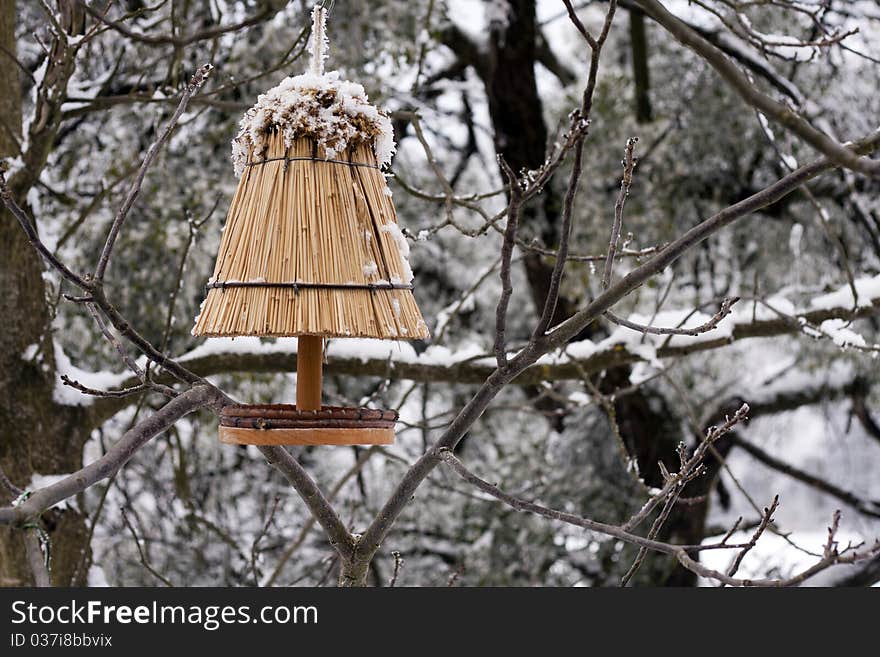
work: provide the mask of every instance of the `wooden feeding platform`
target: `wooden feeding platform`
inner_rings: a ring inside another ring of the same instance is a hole
[[[220,415],[220,442],[232,444],[369,445],[382,445],[394,443],[394,425],[398,418],[397,411],[364,408],[322,407],[316,410],[303,410],[293,405],[276,404],[272,405],[246,405],[225,407]]]

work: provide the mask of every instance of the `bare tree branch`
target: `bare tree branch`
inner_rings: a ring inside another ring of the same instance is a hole
[[[175,111],[156,141],[149,148],[122,204],[117,211],[109,231],[94,274],[94,280],[98,285],[102,284],[111,253],[123,224],[134,203],[139,195],[145,177],[148,170],[164,144],[169,138],[186,109],[190,100],[201,88],[208,78],[213,68],[212,64],[205,64],[193,75],[183,94]]]
[[[464,480],[490,496],[519,511],[524,511],[609,536],[654,551],[675,556],[684,567],[701,576],[732,586],[759,587],[785,587],[797,585],[834,565],[869,560],[880,553],[880,541],[862,551],[853,549],[840,552],[835,548],[826,547],[825,554],[818,562],[791,577],[783,579],[737,579],[709,568],[689,556],[688,551],[712,549],[742,549],[746,546],[723,543],[711,545],[687,546],[665,543],[633,534],[618,526],[596,521],[569,513],[556,510],[507,494],[497,487],[470,472],[448,449],[442,449],[438,457],[446,463]],[[830,531],[829,545],[837,528],[835,523]]]
[[[120,509],[123,522],[131,534],[137,549],[141,565],[151,574],[160,581],[167,587],[174,587],[173,583],[167,578],[156,570],[150,562],[146,554],[134,527],[129,519],[124,507]]]
[[[161,35],[150,35],[135,31],[120,21],[115,21],[106,17],[106,11],[101,11],[89,5],[87,0],[77,0],[92,17],[135,42],[139,42],[150,45],[171,45],[178,49],[199,42],[217,38],[225,34],[241,31],[246,28],[264,23],[272,18],[284,7],[286,3],[276,2],[266,2],[259,12],[236,23],[225,25],[218,25],[186,35],[180,36],[171,34]]]
[[[13,198],[5,176],[5,167],[0,167],[0,197],[6,207],[18,221],[31,245],[45,260],[65,278],[82,289],[88,289],[89,285],[85,279],[68,269],[41,241],[34,225]]]
[[[511,274],[511,264],[522,204],[522,191],[519,182],[514,173],[501,156],[498,156],[499,164],[507,177],[510,199],[508,205],[508,218],[501,250],[500,277],[503,288],[496,307],[495,318],[495,330],[494,349],[497,367],[502,368],[507,367],[507,345],[505,337],[508,308],[512,293]]]
[[[815,475],[806,472],[781,460],[737,434],[732,434],[731,438],[734,444],[765,465],[832,497],[842,502],[862,514],[871,517],[880,518],[880,501],[865,500],[850,492]]]
[[[718,312],[701,325],[691,328],[669,327],[658,327],[636,323],[620,317],[609,310],[603,315],[614,323],[639,332],[660,335],[679,335],[696,336],[714,330],[723,319],[730,314],[732,305],[738,301],[738,297],[724,299]]]
[[[551,333],[541,340],[537,349],[558,348],[570,340],[600,315],[655,274],[659,273],[689,250],[726,226],[777,201],[795,190],[809,180],[835,167],[837,162],[826,157],[815,162],[801,167],[760,191],[722,210],[694,227],[672,242],[645,263],[636,268],[597,297],[586,307],[561,324]],[[853,153],[873,152],[880,144],[880,129],[849,147]]]
[[[638,140],[636,136],[627,140],[623,162],[623,175],[621,180],[620,189],[614,208],[614,215],[613,222],[602,280],[602,290],[607,289],[611,282],[613,265],[618,246],[622,224],[623,210],[626,199],[628,198],[633,179],[633,173],[637,160],[634,155],[634,149]]]
[[[58,482],[34,492],[16,506],[0,508],[0,523],[23,523],[38,516],[53,505],[87,489],[94,484],[113,475],[142,447],[157,435],[166,430],[182,417],[198,409],[224,403],[225,397],[215,389],[205,386],[197,386],[181,394],[152,415],[144,419],[127,432],[100,458]]]
[[[551,333],[532,341],[511,360],[504,369],[496,369],[489,375],[475,394],[450,424],[431,450],[424,454],[409,470],[356,545],[355,560],[358,571],[351,574],[358,582],[366,573],[367,565],[383,539],[420,484],[439,463],[438,449],[453,449],[465,433],[482,414],[500,390],[548,351],[560,348],[613,305],[652,276],[661,271],[688,250],[729,224],[783,197],[796,189],[806,181],[835,166],[832,160],[825,158],[815,163],[802,167],[761,191],[738,203],[725,209],[688,231],[648,261],[611,286],[586,307],[558,326]],[[880,129],[869,137],[853,146],[855,152],[871,151],[880,140]]]
[[[763,93],[717,48],[668,11],[658,0],[636,0],[639,6],[678,40],[692,49],[716,70],[721,77],[749,104],[762,112],[774,121],[801,138],[836,164],[873,177],[880,177],[880,162],[864,157],[826,135],[793,110]]]
[[[757,528],[754,532],[748,544],[739,551],[726,574],[731,577],[736,574],[740,567],[745,556],[756,546],[759,539],[772,522],[772,516],[778,506],[779,500],[778,495],[774,497],[770,506],[765,508],[760,522]]]
[[[312,478],[293,456],[285,448],[278,446],[259,446],[260,450],[266,458],[269,464],[281,472],[297,491],[312,514],[324,529],[329,538],[331,544],[343,560],[351,559],[354,549],[354,541],[351,535],[339,518],[332,506]]]

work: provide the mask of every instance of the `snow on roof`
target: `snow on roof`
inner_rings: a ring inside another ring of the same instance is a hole
[[[286,146],[299,137],[310,137],[326,150],[327,157],[332,158],[351,146],[363,143],[371,144],[380,167],[389,164],[395,149],[392,124],[387,113],[370,104],[366,92],[360,84],[341,79],[338,71],[324,72],[324,62],[327,55],[326,10],[316,6],[312,14],[313,21],[311,62],[308,72],[294,77],[287,77],[276,86],[259,96],[255,105],[246,111],[240,123],[240,129],[232,143],[232,158],[237,176],[242,174],[251,152],[260,156],[268,146],[268,135],[275,131],[282,132]]]

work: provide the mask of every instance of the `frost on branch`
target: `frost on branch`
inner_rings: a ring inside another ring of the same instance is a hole
[[[298,137],[310,137],[326,150],[327,157],[333,158],[350,147],[362,143],[371,144],[380,167],[389,164],[395,149],[392,125],[387,113],[370,104],[364,89],[360,84],[341,79],[338,71],[324,72],[324,60],[327,56],[326,11],[317,6],[313,12],[313,33],[311,63],[308,72],[294,77],[286,77],[280,84],[259,96],[255,105],[247,110],[240,123],[240,129],[232,143],[232,158],[237,176],[242,174],[251,152],[257,157],[262,157],[267,149],[269,133],[280,131],[288,147]]]

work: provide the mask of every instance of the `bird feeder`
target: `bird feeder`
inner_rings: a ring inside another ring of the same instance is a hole
[[[233,162],[240,179],[227,217],[213,274],[206,286],[206,296],[192,334],[209,337],[297,337],[297,404],[243,405],[227,406],[220,415],[220,442],[235,444],[391,444],[396,411],[323,406],[321,400],[323,349],[327,338],[425,339],[429,333],[413,296],[413,275],[407,259],[409,247],[398,225],[396,213],[382,168],[389,163],[395,147],[389,116],[369,103],[363,87],[324,70],[327,47],[324,8],[314,7],[310,71],[287,79],[266,93],[245,113],[233,145]]]

